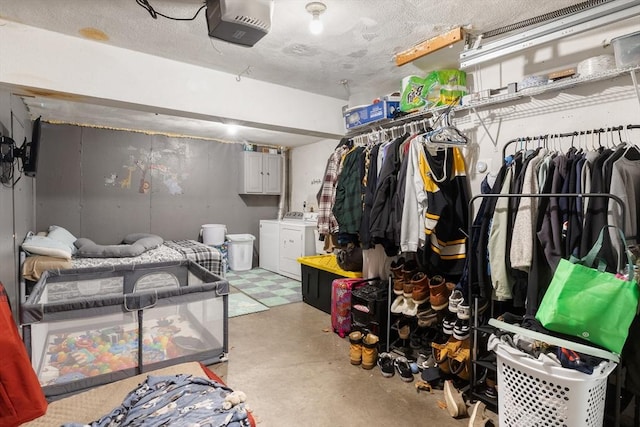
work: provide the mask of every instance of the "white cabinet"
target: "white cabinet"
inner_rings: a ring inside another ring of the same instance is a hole
[[[297,260],[299,257],[317,254],[315,231],[318,225],[314,222],[304,221],[295,221],[260,220],[259,267],[296,280],[301,280],[301,267]]]
[[[277,220],[260,220],[260,227],[259,258],[259,267],[277,273],[279,268],[279,251],[280,241],[279,236],[280,222]]]
[[[282,156],[279,154],[263,153],[259,152],[242,151],[242,180],[240,194],[271,194],[276,195],[281,193],[282,161]]]
[[[317,227],[316,223],[310,224],[306,223],[283,222],[280,224],[279,239],[280,243],[279,252],[279,274],[301,281],[301,266],[297,259],[298,257],[313,255],[316,253],[316,248],[314,235],[314,231]]]

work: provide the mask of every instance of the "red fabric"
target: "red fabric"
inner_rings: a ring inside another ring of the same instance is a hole
[[[0,357],[0,427],[13,427],[46,414],[47,402],[18,331],[13,319],[9,304],[8,296],[4,287],[0,282],[0,349],[2,349],[2,357]]]
[[[208,378],[226,386],[225,382],[218,376],[216,374],[201,363],[200,364],[201,366]],[[256,427],[256,423],[255,420],[252,415],[251,412],[247,412],[248,418],[251,424],[251,426]]]

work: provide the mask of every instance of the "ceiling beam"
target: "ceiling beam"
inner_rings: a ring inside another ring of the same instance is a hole
[[[464,33],[462,27],[457,27],[444,34],[442,34],[424,41],[410,48],[395,55],[396,66],[402,66],[419,58],[449,46],[462,40]]]

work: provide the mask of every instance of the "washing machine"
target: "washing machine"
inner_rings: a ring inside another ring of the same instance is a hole
[[[317,233],[317,213],[290,212],[285,214],[282,220],[260,220],[260,267],[296,280],[301,280],[301,267],[297,260],[300,257],[318,254]]]

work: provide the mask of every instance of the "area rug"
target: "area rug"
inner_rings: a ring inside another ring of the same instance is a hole
[[[267,307],[272,307],[302,301],[301,282],[294,280],[260,268],[253,268],[255,269],[244,271],[228,271],[225,277],[229,282],[231,286],[235,287]]]
[[[229,294],[228,303],[229,318],[264,311],[270,309],[241,291],[236,291]]]

